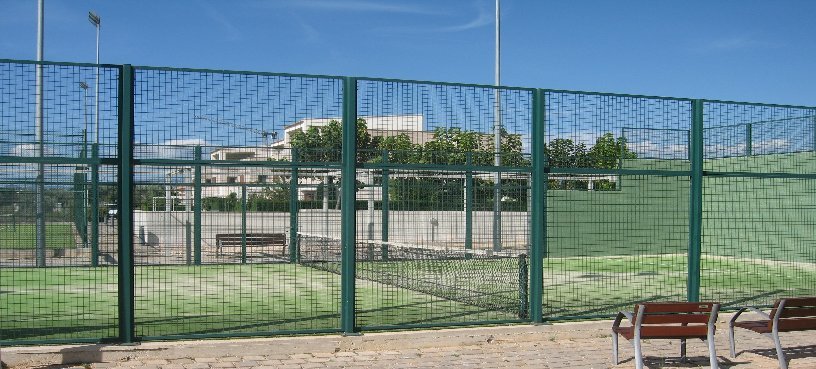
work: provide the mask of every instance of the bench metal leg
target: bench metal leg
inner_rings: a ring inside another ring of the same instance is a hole
[[[613,332],[612,337],[612,347],[613,361],[613,365],[617,365],[619,363],[618,350],[619,339],[617,333]]]
[[[729,342],[730,354],[732,358],[736,358],[735,341],[735,335],[734,328],[733,324],[729,324]]]
[[[644,363],[642,357],[642,351],[641,342],[639,338],[640,337],[633,339],[633,342],[635,354],[635,359],[636,369],[643,369],[644,365]]]
[[[681,362],[686,362],[687,360],[687,340],[685,339],[680,339],[680,358]]]
[[[788,369],[787,362],[784,352],[782,348],[778,333],[771,335],[775,345],[779,363],[780,369]]]
[[[717,369],[719,368],[718,363],[718,361],[716,353],[715,345],[713,336],[709,336],[706,340],[709,348],[710,360],[710,365],[711,369]]]

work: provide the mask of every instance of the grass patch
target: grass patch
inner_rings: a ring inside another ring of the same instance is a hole
[[[2,224],[0,227],[0,249],[32,249],[36,248],[36,226],[33,224]],[[72,248],[76,247],[76,241],[74,235],[74,230],[72,224],[58,223],[46,223],[46,231],[45,244],[47,249],[53,249]]]

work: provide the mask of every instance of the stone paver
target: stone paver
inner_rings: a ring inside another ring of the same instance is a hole
[[[33,363],[38,356],[31,353],[29,365],[13,365],[13,369],[58,368],[126,369],[133,368],[194,369],[232,368],[268,369],[353,368],[521,368],[566,369],[576,368],[607,369],[634,368],[631,345],[621,339],[620,355],[622,362],[614,367],[611,362],[610,321],[600,321],[534,326],[518,326],[379,333],[369,333],[355,337],[323,336],[217,341],[146,343],[128,352],[126,348],[118,347],[107,356],[96,353],[101,362],[67,365],[45,362]],[[770,369],[778,366],[771,340],[745,331],[737,332],[737,358],[729,358],[727,334],[723,321],[727,316],[721,318],[716,341],[720,366],[724,369]],[[647,367],[653,369],[708,368],[707,346],[701,341],[688,341],[688,362],[679,361],[679,343],[675,341],[645,341],[644,346]],[[790,361],[790,368],[816,368],[816,332],[785,333],[782,338]],[[3,348],[3,357],[20,357],[27,350],[20,348]]]

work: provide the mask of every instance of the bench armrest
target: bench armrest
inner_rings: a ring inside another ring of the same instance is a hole
[[[631,312],[620,311],[616,317],[614,322],[613,324],[613,328],[615,328],[619,327],[622,320],[625,316],[633,325],[635,321],[634,318],[634,314]]]
[[[729,323],[730,326],[734,326],[733,325],[742,313],[749,310],[759,315],[763,318],[766,319],[770,319],[770,315],[754,307],[753,307],[747,306],[749,307],[744,307],[739,309],[736,314],[732,317]]]

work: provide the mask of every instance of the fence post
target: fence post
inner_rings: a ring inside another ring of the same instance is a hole
[[[356,233],[356,134],[357,108],[357,79],[352,77],[345,77],[343,81],[342,159],[341,176],[341,242],[342,246],[341,257],[341,328],[344,334],[355,334],[355,321]]]
[[[194,167],[194,190],[193,225],[194,229],[193,233],[194,263],[196,265],[201,265],[202,259],[202,242],[201,238],[202,226],[201,218],[202,206],[202,186],[201,182],[202,172],[200,161],[202,158],[202,151],[201,146],[195,146],[194,151],[194,156],[196,163]]]
[[[752,151],[752,135],[753,137],[752,128],[753,124],[749,122],[749,123],[746,124],[746,156],[750,156],[753,154]]]
[[[465,202],[464,206],[465,214],[465,250],[473,250],[473,201],[474,189],[473,172],[469,167],[473,165],[472,160],[472,152],[466,152],[466,165],[468,169],[466,173],[464,191],[465,189]],[[472,259],[472,254],[466,252],[465,259]]]
[[[186,265],[191,265],[192,261],[192,225],[188,219],[185,223],[185,257]]]
[[[546,217],[547,185],[547,166],[544,148],[546,136],[546,104],[544,92],[539,88],[533,91],[533,99],[532,112],[533,116],[532,127],[532,172],[531,177],[532,197],[530,225],[531,230],[530,271],[530,318],[532,322],[537,323],[543,322],[543,263],[546,252],[546,233],[547,221]]]
[[[381,247],[381,257],[383,261],[388,261],[388,245],[385,243],[389,241],[389,215],[390,207],[389,200],[390,202],[389,193],[389,169],[383,169],[381,174],[382,186],[381,190],[382,202],[381,206],[382,218],[382,231],[381,240],[384,242]],[[389,154],[387,150],[383,150],[382,155],[382,161],[384,164],[389,162]]]
[[[92,157],[93,161],[91,165],[91,200],[92,218],[91,241],[91,266],[96,267],[98,266],[99,253],[99,201],[98,197],[99,175],[99,147],[98,143],[92,143]]]
[[[289,255],[290,253],[289,261],[296,264],[299,260],[298,238],[297,236],[298,228],[298,217],[299,205],[298,186],[299,176],[297,163],[299,160],[298,150],[295,148],[291,148],[291,171],[289,207],[290,213],[290,222]]]
[[[702,189],[703,167],[703,135],[704,101],[697,99],[692,102],[692,114],[691,143],[689,153],[690,157],[691,173],[689,215],[689,234],[688,267],[687,289],[688,301],[693,302],[699,301],[700,285],[701,241],[702,213]]]
[[[246,263],[247,255],[247,195],[247,189],[246,184],[242,185],[241,204],[241,263]]]
[[[118,281],[119,293],[118,297],[119,319],[119,340],[123,343],[127,344],[135,342],[134,301],[134,270],[133,247],[134,224],[133,215],[133,197],[134,175],[133,161],[134,127],[133,105],[134,101],[134,74],[132,65],[123,65],[120,73],[119,84],[118,110],[119,115],[118,134],[118,154],[119,164],[118,168],[119,188],[118,236],[119,248]]]

